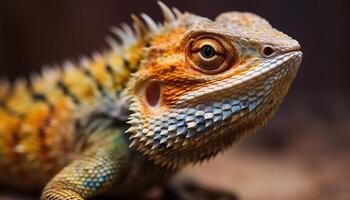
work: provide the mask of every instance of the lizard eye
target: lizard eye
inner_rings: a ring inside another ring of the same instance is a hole
[[[187,56],[188,61],[195,69],[208,74],[213,74],[221,72],[228,68],[234,61],[233,56],[234,52],[230,52],[231,49],[230,46],[217,39],[211,38],[200,38],[200,39],[192,41],[189,44]]]
[[[265,57],[269,57],[273,55],[275,51],[274,48],[268,45],[263,47],[262,52]]]

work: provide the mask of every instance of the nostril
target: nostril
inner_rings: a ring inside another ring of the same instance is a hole
[[[274,48],[270,46],[264,46],[262,52],[264,55],[264,56],[268,57],[272,55],[273,55],[274,51]]]
[[[147,85],[145,93],[146,100],[149,105],[153,107],[157,105],[159,101],[160,97],[160,84],[157,82],[151,82],[151,83]]]

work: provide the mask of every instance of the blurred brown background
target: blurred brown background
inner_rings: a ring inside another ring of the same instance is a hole
[[[213,161],[198,167],[189,167],[183,174],[192,174],[197,180],[205,185],[234,193],[241,199],[350,199],[350,177],[348,169],[350,165],[350,95],[349,32],[350,2],[345,0],[319,1],[292,0],[288,1],[272,0],[215,0],[181,1],[169,0],[164,3],[201,15],[213,18],[223,11],[237,10],[254,12],[264,17],[275,27],[301,42],[304,58],[300,71],[288,96],[276,115],[256,136],[247,138],[241,143]],[[146,12],[160,21],[161,13],[155,1],[77,0],[46,1],[40,0],[21,1],[17,0],[0,0],[0,76],[14,77],[27,75],[32,71],[38,71],[43,64],[61,63],[66,58],[76,59],[81,55],[90,55],[92,51],[105,48],[104,37],[109,34],[109,27],[124,22],[130,22],[130,13]]]

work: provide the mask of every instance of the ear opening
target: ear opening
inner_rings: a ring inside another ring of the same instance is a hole
[[[159,82],[152,82],[148,84],[145,89],[145,97],[146,101],[149,106],[154,107],[158,106],[158,105],[160,101],[161,87]]]

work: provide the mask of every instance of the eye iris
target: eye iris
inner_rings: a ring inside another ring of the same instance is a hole
[[[205,58],[210,58],[214,56],[215,52],[214,48],[212,46],[208,45],[204,45],[201,50],[201,55]]]

